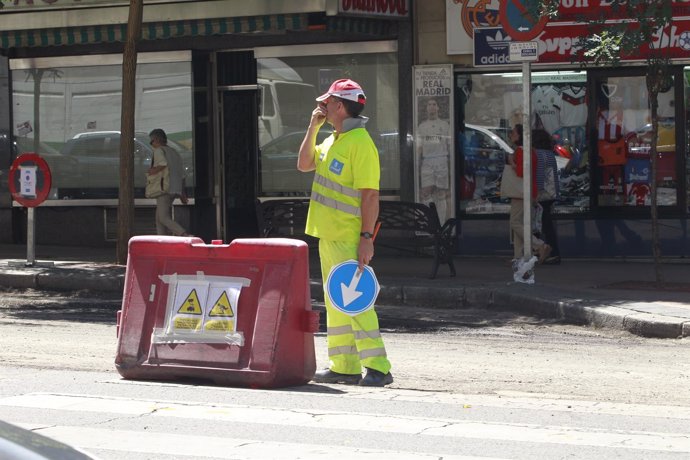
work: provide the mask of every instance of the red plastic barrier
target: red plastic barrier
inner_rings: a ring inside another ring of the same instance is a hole
[[[222,385],[257,387],[279,387],[304,384],[311,380],[315,371],[314,333],[319,328],[319,313],[311,310],[309,285],[308,246],[302,241],[278,238],[264,239],[238,239],[227,245],[218,244],[206,245],[201,239],[194,237],[137,236],[130,240],[122,309],[117,318],[118,343],[115,363],[118,371],[125,379],[148,379],[171,380],[186,378],[208,379]]]

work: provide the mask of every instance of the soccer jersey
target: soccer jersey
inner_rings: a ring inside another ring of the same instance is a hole
[[[598,116],[597,128],[598,134],[598,139],[603,140],[607,140],[612,142],[620,139],[623,134],[623,115],[622,111],[614,110],[615,111],[604,110],[600,110]]]
[[[570,127],[571,126],[585,126],[587,119],[587,105],[586,88],[583,86],[578,86],[568,85],[561,90],[561,102],[560,119],[562,126]]]
[[[663,93],[659,92],[657,96],[658,104],[658,116],[661,118],[668,118],[675,117],[674,95],[673,86],[671,89]]]
[[[532,111],[535,116],[532,127],[538,129],[540,124],[550,135],[561,126],[560,116],[561,108],[561,99],[557,90],[552,85],[540,85],[535,88],[531,95]]]
[[[418,128],[417,133],[421,149],[422,158],[448,157],[450,153],[450,125],[446,120],[438,119],[428,120],[421,123]]]

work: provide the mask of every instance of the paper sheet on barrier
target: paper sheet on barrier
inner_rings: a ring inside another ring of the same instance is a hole
[[[242,334],[237,332],[237,324],[239,297],[244,283],[240,280],[236,281],[216,280],[208,281],[202,277],[195,279],[185,279],[181,277],[172,276],[165,280],[169,285],[166,309],[166,321],[163,329],[156,332],[155,342],[168,341],[225,342],[243,345],[243,339]]]

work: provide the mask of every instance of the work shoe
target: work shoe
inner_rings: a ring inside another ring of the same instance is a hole
[[[359,383],[360,386],[369,386],[382,387],[389,384],[393,383],[393,377],[391,373],[384,374],[376,369],[366,368],[366,373],[363,379]]]
[[[316,372],[312,380],[314,382],[318,383],[341,384],[347,384],[356,385],[360,382],[361,378],[361,374],[344,374],[333,371],[329,369],[323,369]]]

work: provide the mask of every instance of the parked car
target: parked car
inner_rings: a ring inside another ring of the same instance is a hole
[[[499,193],[500,179],[508,155],[513,153],[514,149],[504,140],[505,129],[482,125],[466,124],[464,132],[459,133],[458,140],[463,160],[463,176],[460,183],[461,190],[460,195],[462,200],[480,199],[501,200]],[[555,155],[557,165],[559,172],[568,165],[569,160],[559,155]]]
[[[297,170],[297,160],[299,149],[306,133],[306,130],[298,130],[283,135],[263,145],[260,149],[260,164],[261,192],[268,195],[297,192],[310,193],[314,173],[305,173]],[[317,144],[320,143],[333,132],[325,125],[317,134]]]
[[[42,460],[92,460],[96,458],[83,451],[48,437],[38,434],[15,425],[0,421],[0,458],[7,460],[23,460],[27,459]]]
[[[50,199],[57,199],[58,191],[61,187],[68,187],[75,181],[77,170],[77,160],[62,154],[57,150],[44,142],[40,142],[36,145],[33,138],[21,137],[17,137],[14,141],[14,155],[17,156],[27,153],[38,153],[47,163],[51,173],[52,182]]]
[[[60,186],[60,197],[85,198],[116,198],[119,185],[120,131],[97,131],[77,134],[65,144],[60,153],[64,156],[75,161],[75,169],[68,186]],[[153,154],[153,150],[149,143],[148,133],[136,132],[134,142],[134,187],[135,197],[143,197],[146,183],[146,171],[150,168]],[[168,138],[168,145],[174,149],[180,154],[185,170],[187,188],[194,186],[193,154],[190,150],[178,143]]]

